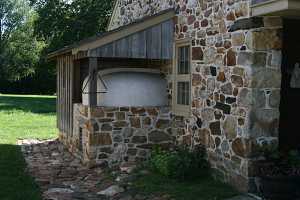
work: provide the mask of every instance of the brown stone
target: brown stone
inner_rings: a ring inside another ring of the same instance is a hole
[[[91,140],[89,142],[91,146],[107,145],[111,145],[112,143],[112,139],[109,133],[102,132],[99,134],[94,134],[90,135],[89,139]]]
[[[229,49],[226,56],[226,60],[227,66],[235,66],[236,64],[236,52],[233,51],[233,49]]]
[[[241,17],[245,17],[248,16],[249,12],[249,7],[247,2],[241,2],[239,3],[238,3],[235,9],[235,14],[237,18]]]
[[[199,139],[199,143],[205,146],[205,147],[209,147],[209,143],[210,131],[207,129],[199,129],[198,134]]]
[[[232,46],[231,42],[227,40],[225,41],[224,42],[224,48],[227,49],[231,48]]]
[[[188,24],[189,25],[193,24],[195,22],[196,18],[194,15],[190,15],[187,20]]]
[[[132,107],[131,110],[132,114],[144,114],[146,111],[144,108]]]
[[[240,33],[242,32],[238,33],[232,33],[232,45],[235,46],[240,46],[244,44],[245,38],[244,33]]]
[[[202,79],[200,74],[192,74],[192,84],[193,86],[197,86],[201,84],[201,81]]]
[[[92,108],[90,112],[91,112],[91,117],[100,118],[101,118],[105,117],[105,113],[102,108],[95,107],[97,108]]]
[[[193,47],[192,50],[192,59],[195,60],[203,60],[203,52],[201,47]]]
[[[201,22],[197,21],[194,23],[194,27],[195,29],[200,27],[200,23]]]
[[[139,117],[130,117],[130,121],[131,127],[137,128],[141,128],[141,122]]]
[[[216,121],[211,123],[210,124],[209,126],[212,134],[213,135],[221,135],[220,121]]]
[[[201,27],[207,27],[208,25],[208,21],[209,20],[205,19],[201,21]]]
[[[243,78],[241,76],[233,75],[231,76],[231,80],[234,86],[235,85],[237,87],[243,87]]]
[[[236,18],[234,12],[232,12],[232,11],[228,13],[226,17],[227,20],[230,21],[235,21]]]
[[[143,119],[143,125],[148,126],[150,126],[152,122],[151,118],[149,117],[147,117]]]
[[[158,112],[156,108],[147,108],[147,111],[150,116],[157,116],[158,114]]]
[[[226,82],[226,79],[225,72],[222,71],[218,73],[217,80],[218,81],[222,82]]]
[[[238,124],[241,126],[243,126],[245,122],[245,119],[241,118],[238,119]]]
[[[238,139],[235,139],[232,143],[232,149],[235,154],[241,157],[244,157],[245,158],[249,156],[251,152],[251,148],[252,144],[250,140],[248,139],[236,138]]]
[[[188,146],[190,146],[192,143],[192,138],[191,134],[186,135],[182,136],[182,144]]]

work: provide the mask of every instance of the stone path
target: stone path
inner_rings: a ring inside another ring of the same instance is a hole
[[[95,168],[89,168],[81,164],[79,160],[71,155],[59,141],[55,140],[40,141],[36,140],[19,140],[17,145],[21,145],[23,154],[28,165],[28,170],[42,190],[43,199],[46,200],[169,200],[169,196],[143,196],[132,190],[130,186],[130,181],[134,178],[127,173],[118,170],[109,172],[99,167]]]
[[[107,169],[101,169],[101,167],[89,168],[81,164],[79,160],[70,154],[61,143],[56,140],[38,141],[40,140],[19,140],[17,145],[21,145],[23,154],[28,165],[28,172],[34,177],[36,182],[40,186],[44,200],[173,200],[167,195],[153,196],[142,196],[132,189],[131,183],[134,179],[134,175],[127,173],[130,168],[120,168],[122,169],[108,172]],[[243,200],[243,198],[238,198],[238,200]],[[250,200],[252,199],[245,198],[245,200]]]

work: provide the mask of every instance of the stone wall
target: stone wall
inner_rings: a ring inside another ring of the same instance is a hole
[[[192,43],[192,112],[192,116],[186,119],[187,128],[183,135],[177,139],[181,142],[192,146],[199,144],[206,145],[212,166],[217,169],[221,177],[243,191],[255,191],[254,184],[254,164],[259,156],[257,150],[260,145],[277,142],[278,134],[279,110],[281,78],[281,40],[282,22],[280,18],[274,17],[255,18],[251,17],[250,0],[175,0],[171,1],[155,0],[150,1],[120,0],[118,8],[119,12],[112,20],[114,24],[112,28],[124,25],[142,17],[156,13],[170,7],[176,9],[175,30],[175,41],[191,37]]]
[[[114,108],[104,107],[100,107],[90,108],[81,104],[74,104],[74,118],[73,135],[68,137],[61,134],[61,139],[68,147],[71,152],[81,158],[86,164],[108,164],[111,166],[125,162],[133,162],[145,160],[149,154],[150,150],[156,145],[166,148],[172,148],[175,143],[177,134],[184,132],[184,123],[179,123],[182,119],[171,115],[169,107],[118,107]]]

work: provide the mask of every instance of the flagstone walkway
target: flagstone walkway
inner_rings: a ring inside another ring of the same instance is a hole
[[[92,168],[82,165],[78,159],[71,155],[63,145],[57,140],[49,140],[45,141],[33,140],[19,140],[17,145],[21,145],[24,156],[28,166],[27,170],[34,178],[37,184],[40,186],[42,194],[44,200],[173,200],[168,195],[152,196],[144,196],[135,192],[131,186],[134,179],[134,175],[123,172],[121,170],[107,171],[107,169],[103,169],[99,166]],[[246,197],[245,198],[241,197],[237,198],[239,200],[252,200]]]

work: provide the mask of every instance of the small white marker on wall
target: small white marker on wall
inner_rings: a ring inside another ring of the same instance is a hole
[[[265,100],[265,109],[272,109],[269,103],[270,103],[270,101],[271,89],[263,89],[263,91],[265,95],[266,99]]]

